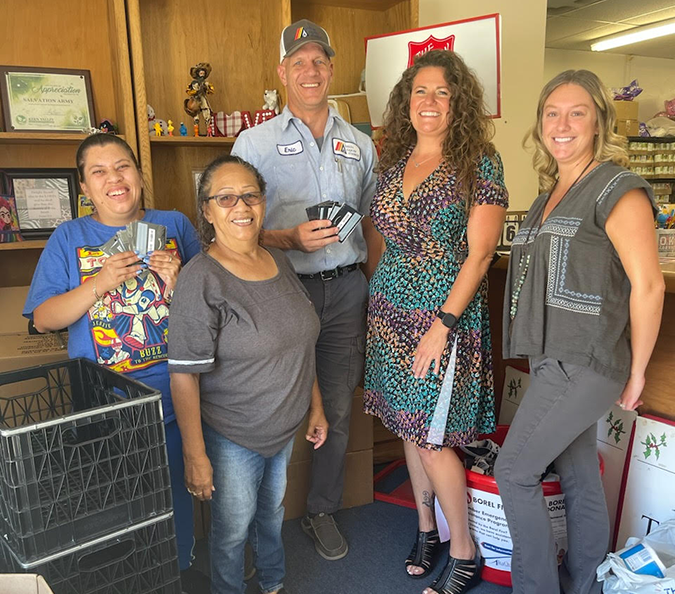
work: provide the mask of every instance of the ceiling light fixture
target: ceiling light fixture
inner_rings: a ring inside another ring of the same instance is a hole
[[[655,26],[641,27],[625,33],[591,44],[591,51],[602,51],[636,43],[668,35],[675,34],[675,21],[671,21]]]

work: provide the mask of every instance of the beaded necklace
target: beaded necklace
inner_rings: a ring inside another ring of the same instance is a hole
[[[531,243],[535,241],[543,224],[543,215],[551,195],[555,189],[558,179],[556,183],[550,193],[540,217],[538,226],[529,228],[525,242],[524,242],[518,265],[518,279],[512,294],[510,308],[509,312],[511,321],[516,317],[519,297],[528,271],[531,257],[529,251],[531,246],[530,237],[533,229],[537,229]],[[579,175],[566,191],[549,215],[549,217],[565,198],[569,192],[579,181],[594,161],[594,156],[584,168]]]

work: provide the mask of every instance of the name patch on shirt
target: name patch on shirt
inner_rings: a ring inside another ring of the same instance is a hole
[[[302,153],[304,150],[303,146],[302,141],[298,140],[297,142],[287,145],[283,145],[277,144],[277,149],[279,154],[283,156],[294,155]]]
[[[332,140],[334,154],[339,155],[345,158],[356,160],[360,160],[361,156],[361,149],[354,143],[343,140],[334,137]]]

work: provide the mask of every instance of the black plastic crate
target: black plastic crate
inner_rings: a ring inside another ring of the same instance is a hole
[[[82,358],[0,374],[0,535],[21,562],[30,562],[169,511],[172,507],[160,392]]]
[[[37,573],[43,576],[55,594],[181,594],[181,588],[172,512],[126,528],[107,537],[83,544],[41,560],[26,564],[18,560],[5,543],[0,543],[0,571],[15,573]]]

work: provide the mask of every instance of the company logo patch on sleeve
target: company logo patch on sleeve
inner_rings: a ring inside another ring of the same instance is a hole
[[[334,154],[339,155],[345,158],[356,160],[361,160],[361,149],[354,143],[342,140],[334,137],[332,140]]]
[[[299,140],[294,143],[285,145],[277,144],[277,150],[279,154],[283,156],[287,156],[299,154],[304,151],[303,145],[301,140]]]

